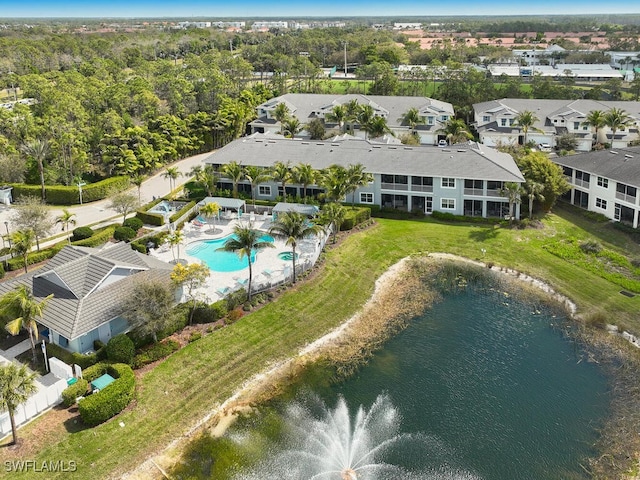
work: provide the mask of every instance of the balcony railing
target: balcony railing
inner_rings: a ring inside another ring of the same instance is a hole
[[[483,196],[484,194],[484,189],[480,188],[464,188],[464,193],[465,195],[476,196]]]
[[[636,196],[634,195],[629,195],[624,193],[618,192],[616,192],[616,199],[618,199],[624,201],[628,203],[635,204],[636,202]]]
[[[486,196],[491,197],[503,197],[503,196],[500,189],[487,189],[486,194]]]
[[[433,186],[431,185],[420,185],[412,184],[411,186],[411,190],[417,192],[426,192],[430,193],[433,192]]]
[[[583,180],[579,179],[575,179],[574,182],[575,185],[578,186],[585,188],[589,188],[590,182],[588,181]]]
[[[408,190],[408,184],[394,183],[381,183],[381,187],[382,189],[391,190]]]

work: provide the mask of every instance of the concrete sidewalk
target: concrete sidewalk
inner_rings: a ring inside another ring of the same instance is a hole
[[[115,211],[108,209],[109,199],[99,201],[88,204],[66,207],[70,212],[75,214],[76,225],[71,228],[97,224],[109,220],[116,219],[120,216]],[[162,177],[165,170],[162,170],[143,182],[140,193],[143,204],[152,200],[154,196],[160,197],[170,193],[170,185],[169,180]],[[177,167],[182,176],[176,180],[176,186],[183,185],[189,178],[189,173],[194,166],[203,165],[203,160],[213,152],[208,152],[183,159],[174,163],[169,167]],[[15,228],[12,223],[12,206],[0,206],[0,229],[2,235],[6,235],[8,227],[9,232],[13,232]],[[51,219],[54,219],[62,213],[62,207],[52,207]],[[53,240],[46,240],[41,242],[41,247],[61,241],[62,237],[58,237]],[[55,235],[61,233],[60,227],[56,226],[50,234]],[[137,186],[133,186],[129,191],[134,194],[138,194]],[[3,222],[8,222],[5,226]]]

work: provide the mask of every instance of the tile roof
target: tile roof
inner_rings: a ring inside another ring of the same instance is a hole
[[[119,303],[131,290],[133,283],[149,279],[169,281],[172,265],[135,251],[126,243],[109,244],[101,249],[75,246],[66,246],[42,268],[8,281],[0,283],[0,295],[9,291],[22,284],[31,287],[34,295],[41,299],[53,293],[54,297],[50,301],[40,322],[71,340],[87,333],[117,316]]]
[[[303,162],[311,164],[314,169],[321,170],[336,164],[344,166],[361,163],[369,173],[452,177],[461,177],[513,182],[524,182],[522,175],[511,156],[486,146],[474,144],[455,145],[448,148],[440,148],[433,146],[413,146],[381,144],[359,138],[342,138],[338,141],[309,141],[267,137],[260,134],[253,135],[233,141],[204,159],[205,163],[221,165],[235,160],[244,165],[271,167],[276,161],[289,162],[293,165]]]
[[[593,151],[580,154],[554,158],[553,161],[558,164],[580,170],[595,175],[607,178],[611,180],[640,188],[640,147],[630,147],[632,148],[609,150]]]

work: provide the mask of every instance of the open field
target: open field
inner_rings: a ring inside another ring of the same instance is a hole
[[[189,345],[144,375],[138,383],[137,401],[116,419],[93,429],[80,429],[72,422],[49,431],[39,431],[40,419],[20,430],[26,442],[22,451],[0,448],[0,461],[17,458],[57,461],[75,461],[79,469],[74,473],[49,473],[46,478],[97,478],[116,477],[142,463],[149,455],[160,450],[227,398],[247,380],[273,363],[283,360],[353,315],[372,294],[375,280],[386,270],[404,256],[426,252],[447,252],[516,269],[546,281],[556,290],[574,300],[580,314],[595,310],[607,313],[611,323],[621,323],[640,333],[640,323],[636,316],[640,297],[629,298],[619,294],[620,288],[597,276],[577,268],[544,250],[545,243],[563,238],[596,239],[607,247],[640,259],[640,247],[606,224],[592,224],[574,212],[561,210],[559,215],[548,215],[541,229],[513,230],[484,225],[446,224],[427,219],[401,221],[380,219],[375,227],[349,236],[339,248],[329,251],[320,274],[301,284],[258,311]],[[48,446],[35,455],[27,447],[34,437],[44,438]],[[11,478],[34,478],[28,473],[12,473]]]

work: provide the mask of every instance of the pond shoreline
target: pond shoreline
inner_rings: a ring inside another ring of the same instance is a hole
[[[413,257],[405,257],[393,265],[376,280],[373,293],[357,313],[327,334],[302,348],[297,355],[279,363],[250,379],[220,406],[202,418],[186,433],[173,441],[160,453],[148,459],[134,471],[128,473],[124,478],[146,479],[166,477],[166,471],[179,461],[187,444],[198,435],[206,432],[215,436],[222,436],[238,415],[251,411],[251,406],[276,396],[279,392],[279,386],[285,385],[308,365],[327,357],[338,363],[347,362],[355,350],[362,347],[363,341],[374,349],[397,331],[404,328],[406,321],[428,302],[435,300],[432,294],[421,295],[406,309],[388,309],[388,303],[399,297],[393,293],[413,288],[416,294],[419,287],[417,279],[407,278],[408,262],[413,258],[427,258],[437,262],[450,261],[468,264],[506,275],[506,280],[525,282],[564,308],[573,322],[581,324],[576,314],[576,305],[568,298],[555,292],[547,283],[512,269],[497,267],[447,253],[433,253]],[[384,326],[385,318],[379,326],[382,330],[358,332],[357,326],[369,314],[388,317],[398,316],[398,323],[388,328]],[[603,342],[593,340],[589,347],[605,348]],[[588,336],[580,335],[580,341],[590,343]],[[366,361],[366,352],[355,363]],[[353,349],[349,342],[356,344]],[[361,333],[366,338],[360,338]],[[383,314],[378,313],[382,308]]]

